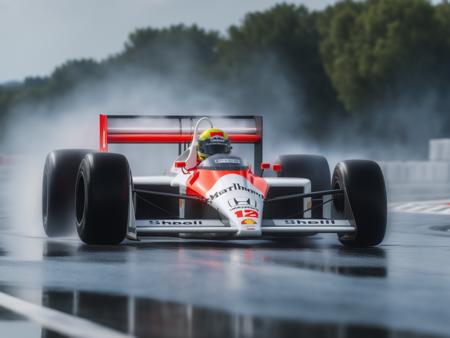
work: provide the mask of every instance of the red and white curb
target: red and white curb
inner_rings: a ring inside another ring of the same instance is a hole
[[[412,202],[394,203],[390,204],[390,210],[394,212],[420,213],[427,214],[446,215],[450,215],[450,200],[440,200],[436,201],[432,201]]]

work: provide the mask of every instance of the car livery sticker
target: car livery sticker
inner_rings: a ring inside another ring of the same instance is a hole
[[[197,169],[190,177],[187,181],[186,188],[186,193],[189,195],[195,195],[209,199],[214,199],[232,190],[244,190],[251,189],[254,196],[255,195],[264,198],[269,188],[267,183],[263,178],[255,176],[248,170],[217,170]],[[234,180],[225,179],[229,184],[225,186],[221,186],[221,190],[214,189],[214,193],[210,193],[224,177],[238,177]]]
[[[233,173],[221,177],[206,193],[207,203],[217,210],[229,220],[231,225],[239,228],[243,232],[259,232],[262,221],[262,212],[264,193],[255,186],[245,176]]]

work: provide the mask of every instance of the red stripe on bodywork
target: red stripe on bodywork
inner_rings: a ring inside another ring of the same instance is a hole
[[[261,192],[262,192],[263,196],[266,198],[269,187],[267,183],[263,178],[256,176],[252,175],[252,179],[251,181],[254,186]]]
[[[266,181],[262,178],[254,175],[248,170],[238,170],[234,171],[220,170],[213,170],[197,169],[192,176],[188,180],[186,193],[189,195],[193,195],[202,197],[207,198],[207,192],[212,189],[219,179],[230,174],[239,175],[245,178],[260,191],[265,198],[268,190],[268,185]]]

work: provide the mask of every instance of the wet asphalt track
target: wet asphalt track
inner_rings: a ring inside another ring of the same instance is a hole
[[[27,301],[80,317],[113,329],[141,337],[437,337],[450,336],[450,230],[450,217],[396,213],[390,215],[390,231],[384,245],[370,249],[346,249],[341,247],[334,235],[322,235],[305,239],[286,241],[206,241],[163,238],[139,242],[127,242],[117,247],[92,247],[83,245],[75,238],[53,240],[16,234],[8,225],[7,218],[3,218],[0,240],[0,291]],[[0,307],[0,337],[56,337],[60,335],[6,309]]]

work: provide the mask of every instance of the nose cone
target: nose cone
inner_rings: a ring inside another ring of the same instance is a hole
[[[212,188],[207,192],[208,203],[222,214],[224,218],[228,220],[231,226],[238,229],[238,236],[244,237],[257,237],[261,235],[261,229],[263,206],[263,193],[260,191],[244,176],[236,174],[230,174],[220,178]]]

